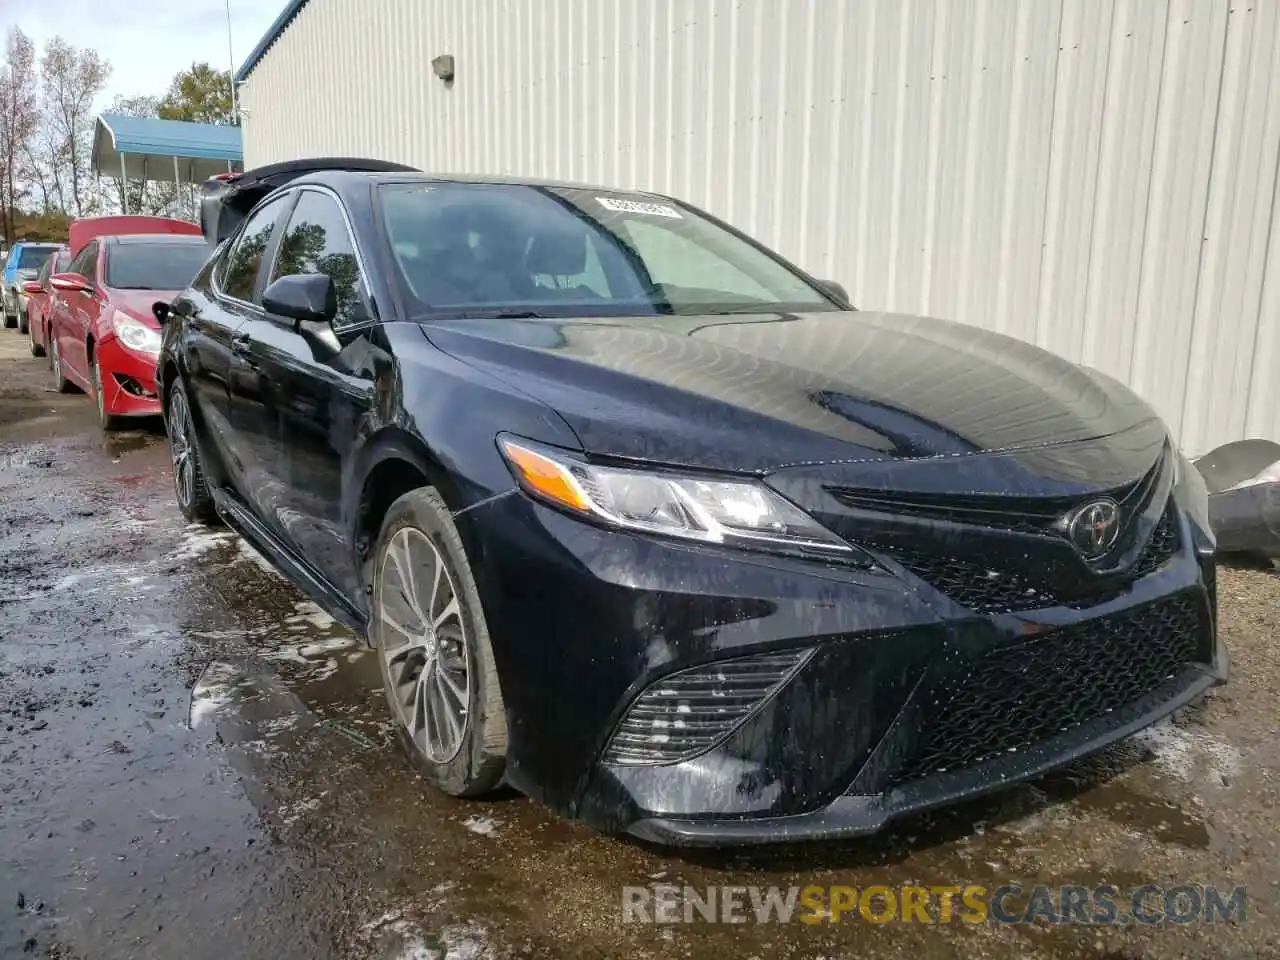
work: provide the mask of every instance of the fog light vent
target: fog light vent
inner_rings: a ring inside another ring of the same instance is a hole
[[[636,698],[619,725],[605,753],[605,762],[619,764],[661,764],[681,762],[706,750],[730,734],[791,677],[811,654],[811,648],[719,661],[673,673],[655,682]]]

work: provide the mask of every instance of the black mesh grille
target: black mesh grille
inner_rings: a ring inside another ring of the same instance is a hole
[[[638,696],[628,710],[610,742],[605,755],[606,762],[625,764],[653,764],[678,762],[706,750],[747,718],[755,709],[779,688],[811,651],[798,650],[720,661],[681,671],[658,680]]]
[[[1098,576],[1086,581],[1083,589],[1067,586],[1080,584],[1080,565],[1039,558],[1016,567],[1006,566],[981,559],[936,553],[895,544],[867,543],[870,548],[888,555],[908,570],[968,609],[987,614],[1036,609],[1062,605],[1080,607],[1096,604],[1119,595],[1130,583],[1153,572],[1172,558],[1179,546],[1176,518],[1171,503],[1162,516],[1138,559],[1128,572],[1111,576]],[[1032,540],[1029,551],[1037,550]]]
[[[922,722],[923,738],[913,757],[893,776],[894,784],[970,766],[1028,747],[1125,706],[1146,695],[1202,657],[1201,639],[1206,629],[1202,603],[1196,594],[1184,594],[1132,609],[1122,614],[1064,628],[1032,641],[996,648],[978,659],[963,677],[945,676],[922,702],[930,703]]]
[[[1130,579],[1139,579],[1153,573],[1167,562],[1177,552],[1179,545],[1178,528],[1171,503],[1162,516],[1134,567]]]

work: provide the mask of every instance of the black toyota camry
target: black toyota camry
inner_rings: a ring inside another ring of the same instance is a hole
[[[932,318],[854,311],[840,285],[815,279],[712,216],[668,197],[547,181],[431,176],[386,164],[335,159],[265,167],[209,186],[204,225],[216,252],[188,291],[155,311],[164,323],[161,387],[179,505],[190,520],[225,520],[376,649],[389,707],[410,756],[439,790],[472,797],[507,782],[568,816],[663,843],[716,844],[843,836],[875,831],[891,818],[1029,778],[1144,728],[1226,678],[1226,654],[1217,639],[1213,551],[1203,482],[1176,450],[1156,413],[1120,383],[1012,338]]]

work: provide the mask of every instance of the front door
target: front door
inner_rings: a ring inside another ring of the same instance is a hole
[[[250,323],[261,316],[259,298],[265,263],[270,262],[277,230],[290,201],[282,197],[260,207],[247,221],[215,268],[210,284],[211,296],[194,301],[184,356],[192,386],[205,417],[204,432],[218,453],[233,491],[250,507],[255,507],[255,480],[262,475],[260,460],[268,455],[269,433],[256,414],[253,396],[244,398],[234,359]]]
[[[336,196],[318,189],[300,188],[265,286],[284,275],[326,273],[335,283],[338,312],[332,325],[299,322],[265,312],[248,323],[233,371],[254,383],[263,426],[270,431],[272,455],[263,461],[261,510],[275,533],[343,595],[355,599],[360,589],[359,571],[348,538],[349,519],[342,515],[344,484],[343,468],[359,435],[361,422],[374,404],[374,375],[368,333],[372,319],[353,239]]]

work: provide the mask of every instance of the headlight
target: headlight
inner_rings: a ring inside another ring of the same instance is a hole
[[[863,559],[862,554],[785,499],[756,481],[731,481],[662,472],[595,466],[564,452],[502,435],[497,442],[518,481],[527,492],[558,507],[617,527],[704,542],[777,551],[814,552]]]
[[[161,336],[159,332],[136,319],[116,309],[112,314],[111,323],[117,337],[128,349],[154,356],[159,355],[161,344]]]

